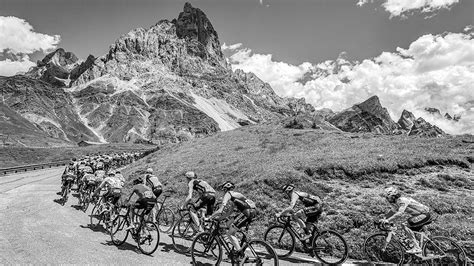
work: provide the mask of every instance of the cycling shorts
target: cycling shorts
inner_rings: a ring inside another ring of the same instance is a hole
[[[140,198],[142,199],[138,199],[135,204],[135,208],[140,209],[145,209],[145,213],[148,213],[154,207],[156,203],[156,199],[152,198]]]
[[[306,223],[313,223],[317,222],[322,213],[322,209],[321,206],[317,205],[316,206],[312,206],[303,208],[304,213],[306,217]]]
[[[252,222],[256,215],[256,210],[252,208],[248,208],[250,209],[246,209],[238,214],[235,218],[233,224],[235,226],[240,229],[247,226]]]
[[[156,198],[157,198],[162,194],[162,190],[163,191],[161,186],[157,186],[159,187],[155,187],[153,190],[153,192]]]
[[[424,226],[431,223],[432,222],[430,213],[425,213],[421,214],[411,217],[407,220],[407,227],[414,231],[420,231],[423,227]]]
[[[206,215],[209,216],[213,214],[214,209],[214,205],[216,201],[215,195],[213,194],[207,193],[200,197],[195,207],[196,209],[197,210],[198,210],[205,207],[206,209]]]

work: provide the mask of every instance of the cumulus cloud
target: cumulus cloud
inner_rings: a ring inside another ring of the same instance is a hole
[[[0,76],[12,76],[18,73],[24,72],[28,71],[31,67],[35,66],[36,64],[30,61],[28,56],[24,55],[20,60],[14,60],[8,59],[1,61],[0,62]]]
[[[437,11],[441,9],[448,9],[453,5],[459,2],[459,0],[384,0],[382,5],[387,12],[389,12],[391,17],[397,17],[404,16],[412,12],[417,11],[421,13],[432,13]],[[362,6],[370,2],[374,2],[374,0],[359,0],[357,3],[358,6]]]
[[[224,52],[224,50],[232,51],[237,49],[241,47],[242,45],[242,43],[238,43],[230,45],[227,45],[225,42],[221,47],[221,48]]]
[[[272,55],[255,54],[249,49],[244,48],[236,50],[229,60],[233,68],[254,72],[257,76],[271,85],[278,94],[282,96],[303,97],[317,108],[329,108],[339,111],[356,103],[361,102],[373,95],[378,95],[383,105],[389,109],[393,119],[397,120],[403,109],[411,110],[417,116],[422,116],[430,122],[434,122],[447,132],[455,134],[466,133],[474,133],[474,53],[474,44],[473,35],[461,33],[449,33],[442,35],[425,35],[420,37],[407,48],[398,48],[396,52],[385,52],[374,58],[364,60],[360,62],[353,62],[340,58],[316,64],[306,62],[299,65],[293,65],[282,62],[273,61]],[[434,107],[452,115],[457,114],[462,116],[461,122],[447,121],[440,118],[427,116],[424,107]]]
[[[11,16],[0,16],[0,54],[14,55],[11,58],[0,61],[0,75],[9,76],[16,74],[18,72],[22,72],[26,71],[35,64],[29,60],[28,54],[30,54],[38,51],[43,52],[47,52],[57,47],[57,46],[60,41],[60,35],[55,35],[53,36],[41,33],[35,32],[33,27],[23,19]]]

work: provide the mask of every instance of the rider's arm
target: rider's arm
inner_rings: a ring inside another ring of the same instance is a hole
[[[96,189],[93,194],[93,196],[97,195],[104,186],[106,182],[105,178],[101,183]]]
[[[408,204],[404,202],[402,202],[401,205],[395,213],[390,217],[385,220],[388,222],[389,222],[402,215],[403,215],[403,214],[408,206]]]
[[[228,202],[231,198],[231,196],[229,192],[228,192],[224,195],[222,203],[218,210],[214,212],[214,214],[209,218],[212,219],[221,214],[223,214],[222,213]]]
[[[193,192],[193,180],[191,180],[188,184],[188,194],[185,200],[183,205],[185,206],[191,201]]]
[[[296,192],[292,192],[290,205],[287,208],[283,209],[279,214],[278,212],[278,216],[280,216],[287,213],[288,212],[293,210],[296,205],[297,201],[299,197],[297,193]]]

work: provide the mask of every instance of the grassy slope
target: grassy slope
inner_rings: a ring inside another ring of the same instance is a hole
[[[289,203],[288,199],[277,190],[280,185],[289,182],[295,183],[302,190],[323,196],[326,203],[326,214],[320,223],[321,227],[335,229],[343,233],[350,245],[352,258],[361,258],[363,239],[373,230],[372,221],[387,210],[388,206],[379,195],[384,187],[391,184],[399,185],[406,193],[432,207],[441,216],[432,227],[437,233],[452,236],[465,241],[474,239],[474,232],[472,203],[474,199],[473,190],[474,175],[471,168],[474,144],[461,141],[469,136],[440,139],[426,139],[395,136],[358,135],[345,133],[304,130],[279,129],[267,126],[252,126],[217,134],[208,138],[166,147],[130,166],[125,173],[133,178],[147,167],[153,167],[162,181],[177,194],[173,198],[176,203],[184,198],[186,191],[183,175],[184,171],[193,170],[216,186],[226,180],[237,182],[237,189],[256,201],[262,215],[254,228],[255,233],[261,234],[277,210]]]
[[[128,151],[140,151],[153,149],[154,146],[138,144],[104,144],[100,145],[96,145],[85,147],[73,147],[51,148],[32,148],[16,147],[0,148],[0,168],[31,164],[36,164],[61,160],[70,159],[74,157],[79,157],[83,155],[101,153],[101,154],[118,153]]]

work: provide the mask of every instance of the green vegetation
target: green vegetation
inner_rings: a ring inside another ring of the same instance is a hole
[[[44,163],[70,159],[74,157],[78,157],[89,154],[99,154],[117,153],[129,151],[141,151],[154,149],[155,146],[140,144],[102,144],[100,145],[95,145],[84,147],[68,147],[46,148],[37,148],[15,147],[0,148],[0,168],[13,167],[23,165]]]
[[[320,195],[325,199],[325,214],[320,222],[321,228],[332,228],[344,234],[350,246],[350,253],[353,258],[361,259],[363,239],[375,230],[372,222],[388,210],[389,206],[379,195],[387,185],[397,185],[406,193],[431,207],[440,217],[430,228],[436,233],[456,238],[471,246],[474,238],[473,207],[473,194],[472,151],[474,147],[471,136],[464,136],[433,139],[365,134],[354,134],[313,130],[300,130],[277,128],[269,126],[250,126],[236,130],[219,133],[211,137],[164,147],[127,168],[125,174],[133,179],[148,167],[153,167],[156,173],[167,188],[173,190],[174,205],[184,198],[187,191],[183,173],[192,170],[216,187],[229,179],[237,184],[237,189],[255,200],[260,210],[260,218],[253,228],[253,233],[261,235],[271,221],[276,211],[290,202],[278,189],[282,184],[293,182],[301,190]]]

